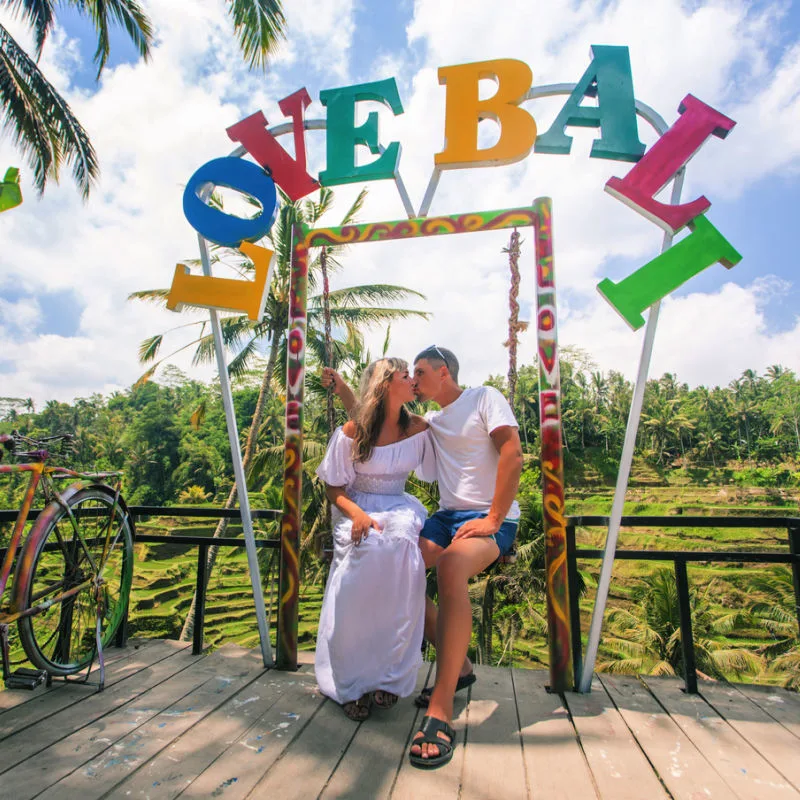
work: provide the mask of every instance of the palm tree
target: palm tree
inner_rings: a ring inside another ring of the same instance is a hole
[[[0,0],[0,8],[8,8],[31,26],[34,37],[34,58],[27,54],[5,27],[0,24],[0,102],[3,108],[3,129],[9,133],[33,170],[34,183],[41,194],[49,178],[58,182],[61,166],[71,165],[73,176],[85,200],[99,173],[98,161],[88,135],[64,99],[47,79],[38,66],[46,41],[56,22],[56,0]],[[149,59],[154,35],[152,24],[137,0],[61,0],[89,18],[95,28],[97,43],[94,59],[99,79],[110,55],[110,30],[115,25],[123,28],[143,59]],[[243,55],[250,65],[263,67],[283,36],[284,20],[281,0],[228,0],[228,8]]]
[[[270,246],[276,255],[276,264],[264,311],[260,320],[252,321],[245,315],[228,316],[221,323],[224,343],[236,354],[228,366],[232,377],[244,375],[264,344],[269,347],[269,356],[263,374],[256,405],[243,452],[243,466],[246,473],[250,471],[266,403],[271,391],[277,362],[286,363],[286,336],[289,307],[293,225],[300,224],[312,226],[333,206],[334,194],[330,188],[322,188],[317,201],[308,199],[291,204],[285,196],[270,234]],[[410,317],[428,318],[426,313],[402,308],[389,308],[377,304],[424,296],[417,292],[395,285],[373,284],[336,290],[329,293],[331,319],[335,326],[367,327]],[[165,360],[181,350],[195,346],[194,363],[213,361],[214,355],[213,336],[207,332],[207,322],[190,323],[200,327],[199,337],[156,362],[165,334],[158,334],[145,340],[140,346],[140,360],[145,363],[154,362],[141,379],[146,381]],[[307,356],[324,364],[324,347],[322,299],[319,294],[308,297],[306,346]],[[166,289],[137,291],[129,297],[164,304],[168,293]],[[309,294],[317,289],[320,282],[320,258],[318,254],[309,264],[308,275]],[[352,223],[367,197],[364,189],[345,215],[342,224]],[[327,267],[332,273],[341,267],[335,256],[342,248],[326,247]],[[191,639],[194,623],[195,597],[181,635]],[[210,577],[217,555],[217,547],[209,547],[206,576]],[[233,269],[240,273],[253,271],[252,263],[238,260]],[[224,536],[229,521],[221,519],[213,538]],[[237,490],[234,483],[224,507],[231,508],[236,500]],[[232,251],[217,247],[213,254],[218,262]]]
[[[603,645],[608,654],[604,661],[598,664],[598,671],[626,674],[673,675],[682,673],[681,635],[677,588],[674,575],[669,569],[659,569],[634,591],[633,596],[641,610],[613,609],[608,615],[610,637],[604,638]],[[727,634],[748,625],[749,614],[735,611],[720,617],[712,614],[708,598],[713,581],[702,595],[692,591],[690,598],[695,658],[698,670],[713,677],[723,678],[732,673],[736,675],[759,673],[762,663],[758,655],[743,648],[727,648],[712,637],[719,634]]]

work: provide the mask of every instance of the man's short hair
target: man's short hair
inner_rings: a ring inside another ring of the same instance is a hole
[[[459,362],[454,353],[449,349],[435,345],[426,348],[417,355],[415,359],[415,363],[423,359],[427,361],[436,367],[442,365],[446,366],[453,380],[458,383]]]

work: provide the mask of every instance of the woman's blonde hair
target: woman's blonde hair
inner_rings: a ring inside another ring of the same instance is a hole
[[[357,404],[353,417],[356,430],[353,440],[353,461],[363,463],[369,459],[374,448],[386,417],[386,399],[390,382],[394,374],[408,369],[407,361],[397,358],[383,358],[369,364],[362,374]],[[407,432],[411,418],[406,408],[401,406],[399,424],[402,431]]]

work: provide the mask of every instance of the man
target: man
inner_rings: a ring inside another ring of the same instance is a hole
[[[522,455],[517,423],[503,394],[489,386],[462,390],[457,383],[459,363],[452,351],[434,345],[422,351],[414,362],[414,390],[420,400],[433,400],[442,410],[427,413],[436,456],[436,473],[440,494],[440,509],[428,519],[420,535],[420,546],[426,566],[437,570],[439,608],[426,598],[425,636],[437,649],[437,671],[433,691],[419,696],[418,704],[429,708],[411,745],[410,760],[415,767],[434,768],[450,762],[454,747],[452,724],[454,693],[475,681],[467,654],[472,626],[472,612],[468,592],[468,581],[513,549],[520,511],[515,501],[522,465]],[[332,381],[345,406],[350,409],[352,393],[331,369],[324,382]]]

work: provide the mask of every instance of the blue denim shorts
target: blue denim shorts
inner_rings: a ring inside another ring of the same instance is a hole
[[[486,512],[463,510],[446,510],[440,509],[427,519],[421,531],[420,536],[444,548],[448,547],[459,528],[467,521],[487,517]],[[502,524],[498,532],[489,537],[499,546],[500,555],[504,556],[512,551],[517,532],[519,521],[506,519]]]

